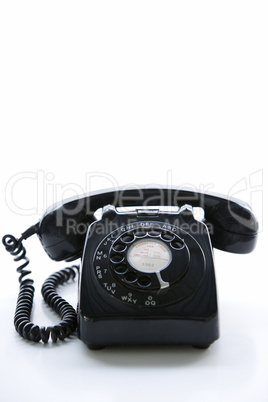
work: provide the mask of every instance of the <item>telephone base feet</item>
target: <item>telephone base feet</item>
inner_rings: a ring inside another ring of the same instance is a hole
[[[211,344],[196,344],[191,346],[194,348],[197,349],[207,349],[209,348]]]
[[[103,345],[97,345],[93,344],[95,345],[87,345],[87,347],[91,350],[100,350],[105,348],[105,346]]]

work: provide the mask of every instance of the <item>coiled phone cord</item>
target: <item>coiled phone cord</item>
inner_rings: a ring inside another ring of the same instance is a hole
[[[78,266],[74,266],[63,269],[51,275],[43,284],[41,292],[45,301],[61,318],[61,322],[54,326],[44,327],[40,327],[31,322],[30,318],[33,304],[34,293],[35,289],[33,285],[34,279],[24,278],[32,272],[26,269],[29,263],[29,259],[26,255],[26,250],[22,242],[25,237],[18,239],[11,235],[7,235],[3,237],[2,241],[7,251],[14,257],[14,261],[18,262],[24,259],[24,263],[17,268],[17,272],[20,274],[19,279],[20,287],[14,319],[14,325],[17,332],[24,338],[36,342],[42,341],[43,343],[47,343],[51,337],[52,343],[58,340],[63,340],[76,330],[77,324],[77,314],[74,308],[56,292],[56,288],[60,285],[66,282],[71,278],[74,279],[79,268]]]

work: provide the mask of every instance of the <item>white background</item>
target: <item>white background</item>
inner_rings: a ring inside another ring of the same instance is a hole
[[[141,400],[226,401],[268,401],[268,358],[267,241],[265,216],[267,156],[268,60],[268,7],[265,1],[59,1],[9,1],[0,2],[0,58],[1,202],[1,235],[11,233],[17,236],[40,218],[45,209],[52,203],[75,194],[120,185],[145,184],[187,185],[205,191],[210,190],[235,196],[251,204],[260,222],[259,242],[254,252],[248,255],[233,255],[215,250],[215,258],[220,316],[221,337],[206,352],[189,348],[119,348],[90,352],[83,343],[74,337],[56,345],[33,344],[20,338],[13,329],[13,315],[18,289],[16,266],[9,255],[1,248],[0,316],[1,322],[0,365],[0,398],[4,401],[66,400],[131,401]],[[37,290],[32,321],[47,325],[57,322],[57,317],[44,305],[39,294],[41,283],[51,273],[66,265],[48,260],[37,238],[26,241]],[[66,285],[60,293],[76,306],[77,285]]]

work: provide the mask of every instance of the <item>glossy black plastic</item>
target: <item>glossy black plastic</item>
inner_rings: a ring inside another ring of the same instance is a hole
[[[75,200],[68,200],[53,207],[46,213],[40,222],[38,230],[38,236],[47,254],[54,260],[71,260],[81,256],[83,249],[88,226],[95,220],[94,213],[97,209],[109,204],[117,207],[140,206],[181,206],[188,204],[194,207],[203,207],[205,214],[205,221],[209,230],[213,247],[229,252],[240,253],[249,253],[254,249],[257,239],[258,224],[253,212],[247,204],[234,199],[207,193],[207,194],[174,188],[150,188],[110,190],[90,194]]]
[[[191,213],[168,214],[162,213],[153,217],[136,216],[125,214],[119,214],[114,217],[112,213],[91,225],[88,234],[84,251],[79,290],[78,315],[78,337],[92,349],[110,345],[173,345],[184,344],[202,347],[207,347],[219,337],[217,300],[212,249],[208,232],[206,227],[203,223],[195,221]],[[114,272],[113,264],[110,258],[114,245],[121,242],[122,234],[137,228],[145,227],[150,228],[158,228],[163,233],[169,226],[172,233],[182,238],[189,251],[189,266],[182,276],[178,276],[172,280],[168,270],[178,271],[181,265],[180,252],[173,254],[171,264],[161,272],[161,276],[169,281],[169,286],[159,290],[152,286],[142,290],[137,288],[135,284],[122,282]],[[117,229],[111,232],[108,223],[112,222]],[[134,222],[129,225],[130,218]]]

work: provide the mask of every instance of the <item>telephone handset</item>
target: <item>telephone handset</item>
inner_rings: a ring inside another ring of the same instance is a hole
[[[14,321],[16,329],[24,338],[35,342],[62,339],[70,335],[78,326],[78,337],[92,349],[109,345],[188,344],[198,347],[207,347],[219,337],[217,300],[212,247],[235,253],[249,253],[254,249],[257,239],[258,223],[250,207],[241,201],[212,194],[206,194],[173,188],[160,188],[153,188],[106,190],[75,199],[71,199],[50,208],[39,222],[28,229],[17,239],[10,235],[4,236],[3,241],[6,248],[14,257],[15,261],[26,261],[17,269],[20,274],[20,292]],[[33,281],[24,277],[31,272],[25,269],[29,262],[22,241],[36,233],[49,257],[56,261],[82,259],[82,267],[79,273],[79,296],[77,312],[56,293],[56,287],[76,275],[76,265],[54,274],[45,281],[42,291],[45,300],[61,317],[61,322],[56,326],[45,328],[33,324],[30,319],[34,292]],[[193,207],[201,207],[204,211],[204,219],[198,221],[193,214]],[[96,219],[95,212],[102,207],[102,219]],[[171,210],[168,206],[179,207]]]

